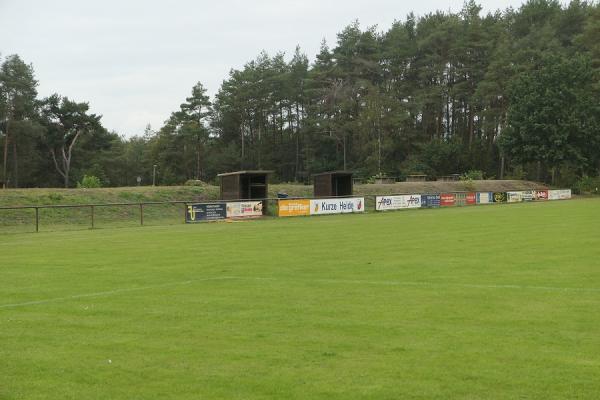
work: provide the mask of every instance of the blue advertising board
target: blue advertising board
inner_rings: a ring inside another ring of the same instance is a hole
[[[226,203],[216,203],[202,204],[191,204],[187,205],[186,214],[186,223],[190,223],[206,221],[222,220],[227,218],[227,210]]]
[[[421,207],[424,208],[440,207],[440,195],[438,194],[427,194],[425,195],[421,195]]]

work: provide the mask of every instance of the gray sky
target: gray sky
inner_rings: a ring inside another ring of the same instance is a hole
[[[104,115],[102,121],[105,127],[127,136],[141,134],[148,122],[156,130],[189,94],[196,81],[201,81],[213,97],[231,68],[240,68],[264,50],[272,55],[283,50],[289,57],[299,44],[312,62],[324,37],[333,48],[337,33],[357,18],[363,27],[377,25],[380,30],[387,30],[394,20],[403,20],[411,10],[420,15],[437,10],[461,10],[463,0],[406,2],[397,0],[254,0],[189,1],[119,0],[88,1],[84,0],[0,0],[0,52],[3,57],[17,52],[27,63],[32,63],[39,83],[39,95],[44,96],[57,92],[75,100],[89,102],[93,112]],[[521,6],[523,0],[479,0],[485,11]]]

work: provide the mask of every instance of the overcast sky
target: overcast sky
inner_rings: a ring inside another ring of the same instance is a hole
[[[240,68],[264,49],[271,55],[282,50],[289,56],[298,44],[312,62],[324,37],[333,48],[337,33],[357,18],[363,27],[377,25],[380,30],[387,30],[395,20],[403,20],[411,10],[419,16],[437,10],[461,10],[463,0],[423,0],[416,2],[396,0],[233,0],[209,1],[99,0],[95,1],[77,0],[0,0],[0,53],[3,57],[16,53],[33,66],[39,83],[38,92],[42,98],[55,92],[78,101],[88,101],[93,112],[103,115],[102,121],[105,127],[127,136],[141,134],[148,123],[156,130],[190,93],[193,85],[200,80],[213,96],[232,68]],[[479,0],[485,12],[510,7],[519,8],[523,0]]]

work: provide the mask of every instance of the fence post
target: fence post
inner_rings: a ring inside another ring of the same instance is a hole
[[[91,229],[94,229],[94,206],[92,205],[90,206],[91,212]]]
[[[140,210],[140,225],[143,226],[144,224],[144,220],[143,207],[143,203],[141,203],[139,204]]]
[[[39,231],[39,207],[35,207],[35,215],[36,233],[40,232]]]

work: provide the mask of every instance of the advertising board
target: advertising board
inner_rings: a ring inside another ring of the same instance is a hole
[[[536,196],[535,191],[531,190],[527,191],[520,192],[522,193],[522,201],[531,201],[536,200]]]
[[[477,192],[476,195],[476,203],[479,204],[486,204],[493,203],[493,193],[491,192]]]
[[[376,196],[376,211],[393,210],[405,209],[414,208],[421,208],[421,195],[417,194],[407,195],[383,196]]]
[[[211,203],[209,204],[191,204],[187,205],[186,214],[186,223],[190,223],[206,221],[222,220],[227,217],[226,210],[226,203]]]
[[[425,195],[421,195],[421,206],[424,208],[435,208],[440,207],[440,195],[438,194],[429,194]]]
[[[493,200],[495,203],[499,203],[506,202],[507,200],[507,196],[505,192],[494,192],[493,195]]]
[[[465,206],[466,204],[466,193],[456,193],[454,194],[455,198],[455,205],[458,206]]]
[[[548,193],[548,199],[551,200],[559,200],[560,198],[560,190],[549,190]]]
[[[548,190],[538,190],[536,191],[535,192],[535,199],[539,201],[542,200],[548,200]]]
[[[440,205],[443,206],[454,206],[456,202],[455,194],[451,193],[445,193],[440,195]]]
[[[523,201],[523,196],[521,191],[509,191],[511,192],[506,192],[507,200],[508,203],[514,203]]]
[[[262,201],[245,201],[241,202],[227,202],[227,217],[230,218],[258,217],[263,215],[263,208]]]
[[[364,198],[360,197],[360,198],[315,199],[310,200],[310,215],[338,214],[345,213],[355,213],[364,211]]]
[[[297,216],[305,216],[310,215],[310,200],[306,199],[278,199],[278,217]]]
[[[571,199],[572,197],[571,189],[562,189],[564,190],[559,190],[559,199],[563,200],[567,199]]]
[[[476,197],[476,193],[474,192],[470,192],[466,194],[466,204],[469,205],[473,205],[477,203]]]

